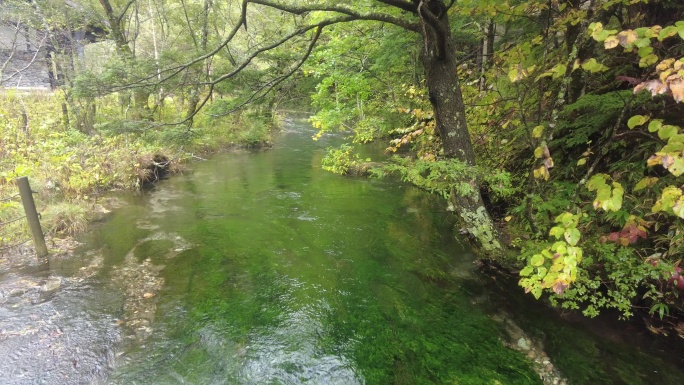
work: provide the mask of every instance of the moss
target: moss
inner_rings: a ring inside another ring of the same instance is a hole
[[[457,207],[457,209],[463,223],[463,226],[467,231],[476,241],[476,245],[488,256],[499,254],[503,251],[502,246],[498,238],[498,234],[495,229],[494,224],[489,214],[484,206],[480,206],[474,211],[463,205]]]

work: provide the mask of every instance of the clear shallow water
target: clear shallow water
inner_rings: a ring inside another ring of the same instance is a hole
[[[441,203],[431,195],[390,181],[342,178],[320,170],[320,159],[327,144],[309,140],[313,132],[304,125],[293,125],[278,139],[276,148],[264,152],[227,156],[193,166],[193,173],[164,183],[138,206],[126,208],[100,230],[99,241],[114,272],[132,251],[137,260],[164,267],[158,274],[165,281],[157,296],[149,300],[158,302],[152,333],[141,342],[135,339],[120,357],[109,382],[113,383],[337,384],[436,383],[482,383],[499,379],[502,383],[538,383],[522,356],[504,348],[498,340],[498,327],[473,305],[457,282],[471,278],[472,256],[455,241]]]
[[[6,384],[46,383],[169,384],[541,384],[524,355],[504,347],[499,309],[505,307],[532,334],[545,341],[554,362],[576,384],[668,384],[682,374],[676,367],[640,351],[598,338],[531,307],[519,298],[497,302],[505,294],[474,272],[473,255],[453,238],[450,218],[438,198],[394,181],[343,178],[319,169],[324,148],[341,140],[333,136],[317,142],[309,140],[313,132],[304,122],[290,122],[272,150],[225,156],[192,165],[193,171],[166,181],[144,197],[134,198],[88,236],[87,244],[75,258],[51,261],[49,269],[31,272],[34,281],[59,276],[61,287],[48,293],[31,286],[16,300],[2,302],[5,330],[14,330],[0,339],[0,352],[16,353],[0,369]],[[25,330],[18,326],[24,318],[33,319],[34,329]]]

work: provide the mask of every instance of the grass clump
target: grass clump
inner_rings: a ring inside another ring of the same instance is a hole
[[[82,205],[68,202],[62,202],[48,206],[42,216],[42,222],[43,226],[50,235],[73,236],[85,232],[88,228],[89,217],[87,208]]]

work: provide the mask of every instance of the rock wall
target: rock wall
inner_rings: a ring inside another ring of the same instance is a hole
[[[48,69],[48,62],[45,52],[15,51],[10,61],[11,52],[0,50],[0,69],[6,62],[7,65],[2,73],[2,77],[0,81],[0,87],[5,88],[34,89],[51,89],[51,82]]]

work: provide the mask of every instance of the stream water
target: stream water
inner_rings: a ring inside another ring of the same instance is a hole
[[[602,336],[565,321],[521,295],[513,283],[502,284],[475,270],[474,255],[454,238],[450,215],[440,199],[396,181],[340,177],[319,169],[324,148],[342,140],[334,135],[311,141],[312,130],[304,121],[288,121],[274,148],[263,152],[232,154],[193,164],[191,172],[169,179],[141,197],[127,197],[127,203],[82,239],[85,244],[70,258],[52,258],[48,265],[31,264],[0,271],[0,384],[538,384],[542,384],[527,353],[504,346],[522,335],[546,355],[544,364],[556,367],[571,384],[681,384],[681,357],[665,357],[657,340],[642,344]]]

